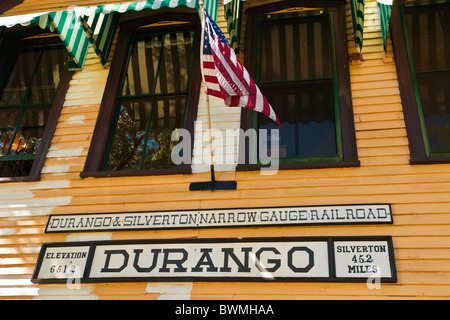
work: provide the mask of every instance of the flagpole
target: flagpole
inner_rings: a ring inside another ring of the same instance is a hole
[[[212,143],[213,143],[212,136],[212,124],[210,110],[210,103],[209,96],[207,92],[206,84],[203,73],[202,76],[203,78],[203,82],[205,86],[205,90],[207,109],[208,122],[209,134],[209,144],[211,163],[210,162],[211,182],[211,189],[214,190],[215,186],[215,182],[214,161],[214,155]],[[202,24],[203,26],[205,22],[204,15],[204,4],[203,0],[199,0],[200,10],[201,8],[201,14]],[[201,29],[204,30],[204,27]],[[203,39],[202,43],[203,43],[204,39]],[[203,50],[203,48],[200,49]],[[202,37],[203,38],[203,34]]]
[[[202,182],[194,182],[190,184],[190,191],[195,191],[206,190],[208,189],[212,191],[217,190],[235,190],[237,185],[235,181],[215,181],[214,158],[212,134],[212,125],[210,109],[210,104],[209,95],[207,91],[206,83],[203,71],[202,74],[203,83],[205,87],[205,91],[207,108],[208,121],[209,133],[209,145],[211,161],[210,168],[211,177],[211,181],[206,183]],[[205,30],[204,4],[203,0],[199,0],[199,2],[201,13],[202,32]],[[202,37],[201,44],[203,46],[204,36],[202,33]],[[201,52],[204,47],[200,48]],[[200,63],[203,63],[202,59]]]
[[[212,128],[211,121],[210,106],[209,95],[207,94],[205,89],[207,105],[208,122],[209,128],[209,137],[210,151],[211,163],[210,165],[211,179],[212,186],[211,187],[213,191],[215,187],[215,181],[214,162],[214,158],[212,134]]]

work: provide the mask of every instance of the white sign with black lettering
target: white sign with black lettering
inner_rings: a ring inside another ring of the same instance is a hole
[[[163,246],[156,244],[106,246],[97,246],[90,273],[90,278],[138,278],[144,276],[172,277],[172,279],[189,277],[214,278],[257,278],[268,279],[304,277],[315,278],[329,278],[328,253],[327,242],[295,242],[274,244],[270,242],[240,243],[206,243],[200,245],[196,243],[186,244],[167,244]]]
[[[73,277],[81,278],[85,270],[88,254],[91,246],[75,246],[73,247],[50,247],[45,250],[38,276],[41,279],[67,279]]]
[[[355,242],[349,241],[336,241],[334,244],[334,250],[336,265],[336,277],[356,278],[371,275],[376,275],[379,277],[392,277],[392,272],[389,257],[390,251],[388,242],[378,241]]]
[[[46,233],[59,232],[114,231],[129,230],[141,230],[187,228],[224,227],[289,225],[334,224],[348,224],[393,223],[390,204],[365,204],[360,205],[313,206],[309,207],[285,207],[226,209],[183,211],[147,212],[104,213],[90,214],[51,215],[48,221],[46,229]]]
[[[32,279],[33,283],[58,282],[78,276],[80,281],[91,282],[126,281],[278,281],[364,281],[371,277],[378,277],[381,281],[396,282],[395,266],[391,236],[365,238],[355,237],[266,238],[232,239],[147,240],[137,241],[103,241],[84,243],[56,243],[43,245]]]

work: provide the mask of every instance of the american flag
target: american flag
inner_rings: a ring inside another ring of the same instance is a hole
[[[247,71],[237,57],[221,30],[203,8],[204,17],[202,29],[203,28],[201,64],[203,77],[207,90],[207,94],[223,99],[228,107],[243,107],[260,112],[267,116],[279,125],[281,125],[273,109],[261,92]]]

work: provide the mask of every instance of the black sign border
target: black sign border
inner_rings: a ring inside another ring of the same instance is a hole
[[[393,224],[393,217],[392,208],[390,203],[365,203],[361,204],[316,205],[304,206],[298,206],[294,205],[290,206],[268,207],[247,207],[225,208],[193,209],[183,210],[145,211],[115,212],[86,213],[64,214],[53,214],[49,215],[44,233],[69,233],[92,232],[112,232],[135,231],[171,230],[195,229],[222,228],[241,228],[250,227],[297,226],[312,226],[347,225],[366,225],[377,224],[381,225],[386,224]],[[348,222],[313,223],[267,224],[254,224],[232,225],[210,226],[197,226],[175,227],[153,228],[131,228],[119,229],[115,228],[95,229],[97,228],[65,231],[55,231],[49,230],[49,224],[52,217],[65,217],[72,216],[91,215],[116,214],[142,214],[147,213],[152,214],[178,212],[190,212],[224,210],[241,210],[264,209],[270,209],[277,208],[281,209],[294,207],[301,208],[335,207],[346,207],[349,206],[388,206],[390,213],[390,221]]]
[[[39,279],[38,277],[47,248],[61,247],[90,246],[86,262],[86,266],[82,278],[78,280],[82,283],[132,282],[260,282],[264,283],[281,282],[331,282],[360,283],[367,282],[368,278],[356,278],[336,277],[335,263],[334,242],[339,241],[353,241],[357,242],[368,241],[386,241],[388,246],[391,277],[383,277],[379,278],[380,282],[389,283],[397,283],[397,276],[392,236],[313,236],[311,237],[279,237],[265,238],[261,237],[253,238],[215,238],[193,239],[156,239],[122,240],[103,240],[97,241],[75,242],[44,243],[41,248],[31,282],[36,284],[59,283],[65,283],[69,279]],[[322,278],[316,277],[287,277],[270,279],[266,279],[259,277],[188,277],[182,277],[170,278],[170,274],[166,277],[127,277],[93,278],[89,277],[96,247],[102,245],[159,244],[210,243],[228,243],[251,242],[277,242],[281,243],[294,241],[310,242],[321,241],[328,242],[328,256],[329,272],[330,276]]]

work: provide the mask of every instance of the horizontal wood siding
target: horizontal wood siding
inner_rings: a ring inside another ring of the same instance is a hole
[[[391,41],[385,54],[378,20],[367,12],[377,12],[376,0],[366,0],[366,22],[364,35],[363,60],[350,60],[350,71],[358,152],[361,166],[354,168],[283,170],[274,175],[260,175],[259,171],[237,172],[231,166],[216,174],[217,180],[237,180],[236,191],[189,192],[189,183],[210,180],[209,172],[201,167],[192,175],[130,177],[80,178],[92,136],[109,70],[102,67],[94,52],[90,49],[84,70],[74,74],[44,168],[41,181],[0,184],[0,299],[79,299],[166,299],[170,298],[211,299],[444,299],[450,299],[450,164],[410,165],[408,144]],[[33,285],[30,281],[42,243],[71,241],[137,239],[266,237],[308,236],[367,236],[372,235],[392,235],[399,282],[390,284],[382,283],[380,289],[369,290],[365,283],[253,283],[231,282],[115,283],[82,284],[77,288],[69,288],[64,284]],[[61,214],[161,210],[276,206],[299,206],[366,203],[391,203],[394,225],[310,226],[192,229],[183,230],[46,234],[44,230],[49,214]],[[8,13],[18,14],[65,7],[70,1],[40,1],[26,0]],[[238,115],[219,105],[213,108],[214,122],[238,127]],[[350,11],[347,3],[346,15],[349,55],[360,53],[354,43]],[[205,98],[202,94],[198,120],[205,120]],[[273,1],[247,0],[244,8]],[[241,33],[241,61],[245,52],[245,29]],[[237,142],[229,142],[230,152],[236,153]],[[77,1],[77,5],[99,4],[88,0]],[[196,141],[197,149],[206,146],[203,142]]]

